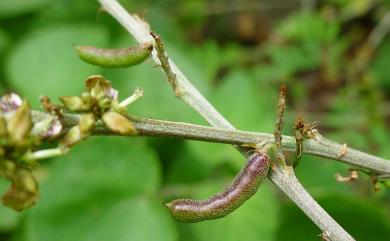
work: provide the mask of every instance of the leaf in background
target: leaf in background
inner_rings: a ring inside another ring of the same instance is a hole
[[[298,72],[299,71],[310,70],[314,69],[320,65],[322,56],[322,48],[314,43],[310,43],[304,46],[289,46],[271,45],[268,50],[272,61],[272,67],[277,75],[277,77],[285,79]]]
[[[180,150],[177,156],[169,160],[168,166],[166,171],[167,175],[166,180],[167,183],[179,183],[185,185],[189,183],[193,183],[199,181],[204,181],[210,174],[214,166],[210,161],[209,156],[209,145],[214,145],[211,143],[205,143],[204,147],[204,151],[203,155],[199,156],[194,153],[191,153],[188,147],[190,141],[182,145]]]
[[[0,56],[4,56],[3,55],[5,51],[5,48],[9,46],[8,45],[10,42],[9,38],[6,32],[1,28],[0,29]]]
[[[339,224],[357,240],[361,241],[384,240],[390,240],[390,219],[388,214],[376,203],[370,201],[370,200],[359,197],[340,194],[335,195],[329,194],[317,199],[319,203]],[[322,232],[306,217],[303,212],[294,205],[288,203],[282,207],[280,218],[281,220],[278,233],[276,240],[284,241],[285,240],[315,240],[316,236]]]
[[[9,17],[20,15],[29,12],[41,9],[42,8],[52,0],[17,0],[13,1],[3,0],[4,1],[0,1],[0,18]]]
[[[371,153],[373,154],[386,159],[390,159],[390,150],[389,146],[390,140],[390,133],[389,131],[384,125],[380,124],[374,125],[374,124],[370,126],[370,133],[371,137],[369,141],[374,142],[375,148],[375,153]]]
[[[324,72],[324,76],[326,80],[338,80],[340,70],[343,65],[343,54],[348,45],[348,41],[342,38],[338,38],[340,27],[338,23],[326,21],[319,13],[300,12],[290,16],[287,20],[283,22],[276,31],[284,40],[286,44],[271,44],[269,50],[270,55],[275,69],[280,76],[285,78],[301,71],[314,70],[321,66]]]
[[[343,174],[347,175],[347,168],[348,168],[345,164],[309,155],[304,154],[299,164],[296,168],[296,174],[298,178],[302,184],[311,194],[315,196],[322,193],[327,192],[334,191],[334,192],[338,191],[341,193],[352,193],[352,186],[347,183],[343,183],[337,182],[334,176],[337,172]]]
[[[56,159],[53,168],[49,170],[48,175],[41,186],[41,197],[37,205],[29,214],[26,225],[26,238],[30,241],[72,240],[89,241],[159,240],[177,240],[176,232],[167,212],[159,200],[155,198],[160,184],[160,167],[153,152],[142,142],[125,138],[105,137],[101,138],[91,138],[74,147],[67,156]]]
[[[98,1],[91,1],[69,0],[56,0],[51,2],[50,4],[44,8],[40,9],[39,13],[34,21],[34,27],[44,25],[45,27],[50,20],[50,24],[65,23],[73,23],[78,24],[85,23],[89,23],[101,25],[104,25],[106,19],[111,18],[107,13],[107,17],[102,17],[106,15],[98,10],[101,6]],[[121,27],[117,22],[112,19],[113,22],[109,25],[115,25],[119,28]],[[115,29],[115,26],[111,27]],[[110,31],[112,29],[106,29]]]
[[[198,223],[190,224],[181,224],[180,227],[182,234],[189,234],[184,237],[192,236],[191,241],[207,241],[211,240],[216,241],[235,241],[239,240],[252,241],[256,241],[260,240],[265,241],[269,241],[274,240],[275,233],[277,228],[278,220],[278,206],[277,197],[266,180],[260,187],[257,193],[234,212],[223,218],[214,220],[210,220]],[[211,193],[215,193],[221,190],[221,182],[208,182],[204,186],[200,187],[195,196],[200,199],[205,197]]]
[[[319,13],[300,12],[292,15],[278,27],[277,32],[279,34],[283,37],[290,40],[298,42],[311,43],[332,43],[337,37],[339,33],[340,29],[339,24],[331,22],[326,21]]]
[[[15,48],[7,62],[6,68],[7,80],[13,88],[23,96],[29,99],[33,107],[39,106],[39,96],[46,95],[53,97],[72,95],[80,93],[84,86],[83,82],[90,74],[96,74],[97,67],[86,64],[79,60],[72,44],[84,44],[100,46],[107,42],[107,32],[102,28],[86,25],[74,26],[60,25],[38,30],[26,36]]]
[[[215,106],[217,110],[221,112],[224,117],[238,129],[242,130],[257,131],[264,131],[269,132],[273,130],[275,118],[274,110],[276,109],[278,86],[276,89],[268,83],[264,82],[260,83],[256,82],[258,78],[257,73],[248,70],[244,71],[235,71],[228,75],[221,85],[219,85],[211,99],[211,103]]]
[[[390,42],[388,41],[384,41],[377,51],[377,56],[374,60],[372,64],[372,71],[376,79],[382,86],[388,90],[390,89],[390,69],[388,66],[388,64],[390,60]]]
[[[4,78],[4,58],[5,54],[7,51],[7,47],[9,46],[10,42],[10,40],[8,35],[0,26],[0,94],[4,94],[4,93],[6,90],[6,81]]]

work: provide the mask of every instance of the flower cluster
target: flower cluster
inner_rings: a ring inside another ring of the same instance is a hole
[[[31,111],[28,103],[15,94],[11,93],[3,96],[0,101],[0,177],[4,177],[11,182],[11,186],[7,192],[3,195],[2,200],[4,205],[19,211],[31,206],[36,202],[38,191],[38,185],[32,173],[32,171],[36,165],[36,152],[33,152],[43,139],[53,137],[58,135],[62,128],[58,118],[51,116],[46,116],[33,124]],[[39,155],[42,155],[42,151],[39,151]]]
[[[126,115],[126,108],[144,94],[138,88],[133,95],[118,103],[118,91],[112,88],[111,82],[100,76],[95,75],[89,77],[86,81],[87,90],[79,96],[70,96],[60,97],[63,106],[52,105],[48,97],[41,97],[41,103],[48,113],[36,112],[31,110],[29,104],[13,92],[0,98],[0,177],[6,178],[11,182],[11,186],[2,197],[3,204],[18,211],[23,210],[35,204],[38,196],[38,184],[33,174],[33,170],[37,165],[37,160],[64,154],[71,146],[92,134],[95,128],[105,127],[109,131],[122,135],[135,135],[137,132],[133,124]],[[66,112],[79,113],[79,121],[77,125],[65,130],[66,134],[62,137],[63,122]],[[46,139],[53,139],[61,137],[58,148],[39,150],[39,145]]]
[[[61,146],[64,148],[68,148],[90,135],[95,126],[103,125],[113,132],[123,135],[135,135],[137,132],[132,123],[126,116],[125,111],[127,106],[133,102],[142,95],[142,92],[138,90],[134,95],[120,103],[118,101],[118,91],[112,88],[111,82],[99,75],[92,75],[86,81],[86,85],[87,91],[82,93],[81,96],[69,96],[59,97],[66,110],[73,112],[81,113],[79,124],[71,128],[61,141]]]

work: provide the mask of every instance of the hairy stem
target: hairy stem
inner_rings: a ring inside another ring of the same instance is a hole
[[[274,139],[273,134],[246,131],[225,129],[185,123],[153,119],[141,118],[132,116],[131,118],[140,136],[171,137],[185,139],[227,144],[240,145],[265,142],[272,142]],[[334,142],[320,136],[316,139],[308,139],[304,140],[305,149],[304,154],[311,154],[340,161],[344,163],[362,168],[378,174],[386,174],[390,175],[390,161],[350,148],[345,155],[340,156],[340,151],[344,146]],[[282,141],[282,148],[288,151],[296,151],[295,138],[291,136],[283,136]],[[67,114],[64,117],[64,124],[67,129],[78,124],[79,115]],[[99,135],[119,135],[102,126],[98,126],[93,133]],[[42,112],[34,111],[33,119],[39,119],[48,114]]]

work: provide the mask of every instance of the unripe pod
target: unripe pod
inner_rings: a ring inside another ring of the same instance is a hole
[[[221,218],[229,214],[242,205],[247,200],[255,194],[261,182],[267,175],[270,163],[270,160],[267,154],[258,152],[254,152],[248,159],[246,164],[235,178],[232,183],[221,192],[204,200],[199,201],[190,199],[181,199],[175,200],[164,205],[170,210],[173,217],[180,221],[192,223],[210,219],[214,219]]]
[[[127,67],[138,64],[142,62],[149,57],[152,51],[153,47],[152,43],[146,43],[136,46],[127,48],[117,49],[106,49],[98,48],[91,46],[76,46],[77,53],[82,60],[91,64],[109,68],[122,68]]]

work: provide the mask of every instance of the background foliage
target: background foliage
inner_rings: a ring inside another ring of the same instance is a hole
[[[390,114],[389,110],[390,90],[390,40],[385,38],[369,60],[354,73],[354,65],[359,59],[359,53],[370,33],[389,9],[389,3],[375,0],[311,1],[199,0],[195,1],[151,0],[138,1],[122,0],[123,4],[132,12],[137,12],[151,23],[152,28],[163,36],[169,54],[200,90],[235,127],[245,130],[272,132],[278,87],[282,81],[289,85],[288,115],[285,134],[292,134],[291,126],[295,117],[301,115],[308,121],[319,121],[319,129],[325,135],[339,142],[390,159]],[[268,181],[263,184],[258,193],[237,211],[223,219],[193,224],[181,224],[172,219],[160,202],[179,197],[205,198],[228,183],[243,164],[243,157],[230,146],[170,139],[93,137],[76,146],[67,156],[46,161],[35,171],[41,182],[41,194],[39,203],[31,209],[20,214],[0,206],[0,241],[100,240],[120,241],[131,240],[192,241],[217,240],[312,240],[320,232],[302,212]],[[124,47],[134,42],[125,30],[108,15],[99,11],[99,4],[94,1],[64,0],[22,0],[18,1],[0,1],[0,92],[16,91],[29,100],[35,108],[40,108],[38,96],[47,95],[53,99],[65,95],[78,95],[83,88],[83,80],[93,74],[101,74],[111,80],[123,98],[129,95],[137,85],[144,88],[146,95],[129,110],[134,115],[203,124],[207,124],[186,105],[174,97],[161,72],[149,62],[136,67],[120,70],[107,70],[86,64],[77,58],[72,44],[91,45],[102,47]],[[305,155],[297,169],[297,175],[309,191],[332,216],[358,240],[390,240],[390,192],[384,188],[375,193],[368,177],[364,175],[355,183],[337,183],[333,175],[337,172],[345,173],[348,167],[336,162]],[[0,190],[4,191],[7,183],[0,179]]]

